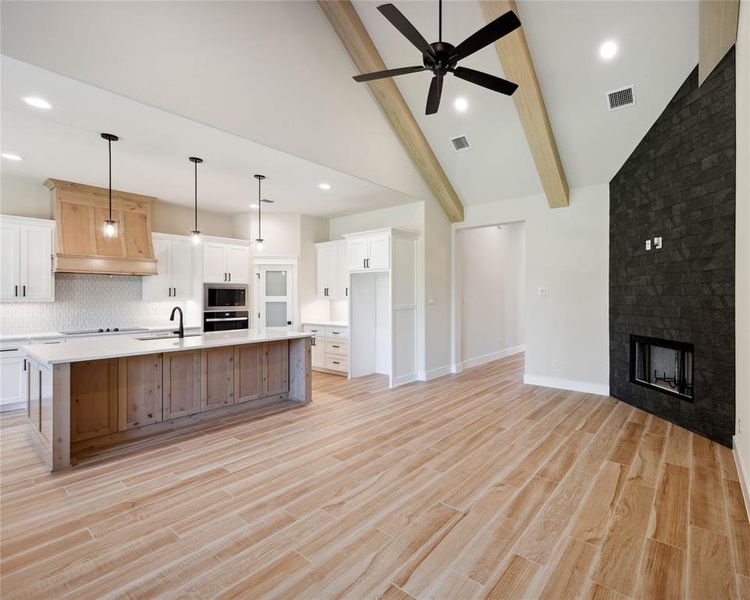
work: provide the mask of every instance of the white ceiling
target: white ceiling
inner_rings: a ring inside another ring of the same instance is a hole
[[[103,131],[116,133],[121,139],[113,145],[113,187],[136,193],[152,195],[168,202],[192,206],[194,190],[194,168],[187,158],[194,154],[205,160],[199,167],[199,202],[202,209],[232,214],[248,211],[250,203],[257,202],[257,181],[251,176],[255,173],[266,174],[262,197],[274,200],[267,210],[322,216],[346,214],[412,202],[415,198],[190,120],[118,95],[7,57],[2,57],[2,110],[0,117],[2,129],[2,151],[21,155],[25,160],[18,162],[3,160],[3,173],[42,181],[50,177],[107,187],[107,144],[99,135]],[[20,98],[37,94],[53,102],[52,110],[40,110],[27,106]],[[332,188],[326,191],[317,188],[322,181]]]
[[[407,201],[430,195],[365,86],[351,81],[355,68],[316,2],[20,2],[2,1],[2,53],[259,143],[406,194]],[[609,182],[697,62],[697,2],[663,1],[519,1],[519,10],[570,187]],[[400,89],[465,205],[540,193],[541,187],[511,99],[451,77],[445,84],[442,111],[428,118],[423,115],[430,75],[423,73],[397,78]],[[355,6],[389,68],[420,63],[417,53],[375,9],[380,2],[355,0]],[[478,1],[445,1],[444,6],[444,39],[455,44],[485,24]],[[400,0],[395,3],[431,42],[437,35],[437,2]],[[634,83],[637,106],[611,113],[606,110],[605,92]],[[487,47],[461,64],[502,76],[494,48]],[[616,39],[621,52],[607,64],[598,58],[598,46],[606,39]],[[466,135],[473,147],[456,154],[449,142],[455,135]],[[451,101],[461,94],[471,103],[467,113],[455,113]],[[166,151],[176,147],[171,139],[142,143]],[[292,171],[282,169],[277,181],[289,180]],[[237,162],[235,151],[227,149],[227,160]],[[316,206],[317,197],[304,198],[305,205]],[[122,137],[132,137],[125,122]],[[135,155],[132,168],[142,168]]]
[[[528,42],[570,188],[605,183],[612,178],[697,63],[697,2],[679,1],[592,1],[576,2],[566,1],[518,1],[519,15]],[[442,107],[437,115],[423,115],[431,74],[423,73],[395,78],[401,91],[454,186],[466,204],[537,194],[542,191],[512,99],[452,77],[444,83]],[[376,9],[378,3],[355,0],[355,7],[389,68],[419,64],[419,54]],[[456,45],[486,23],[478,2],[443,2],[443,39]],[[437,40],[437,2],[401,0],[395,4],[430,42]],[[499,76],[504,76],[495,49],[488,46],[460,64]],[[609,113],[605,93],[629,84],[634,84],[637,106]],[[619,44],[619,54],[609,62],[602,61],[597,53],[601,43],[611,38]],[[449,140],[457,135],[466,135],[472,148],[456,153]],[[471,107],[464,113],[457,113],[452,102],[458,95],[467,98]]]

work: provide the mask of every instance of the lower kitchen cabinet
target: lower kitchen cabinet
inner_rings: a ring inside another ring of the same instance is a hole
[[[70,373],[71,385],[71,440],[75,442],[102,436],[116,432],[118,428],[118,359],[109,359],[72,363]],[[42,400],[42,424],[45,420],[44,411],[44,403]]]
[[[164,389],[163,412],[165,420],[186,416],[200,412],[201,408],[201,350],[165,353],[163,357],[164,370],[163,381]]]
[[[264,343],[264,350],[263,387],[264,395],[272,395],[286,393],[289,388],[289,348],[288,341],[283,341]]]
[[[162,372],[163,362],[161,353],[141,356],[126,357],[118,359],[118,427],[120,431],[163,421],[162,420],[163,401],[162,396]]]
[[[222,347],[213,349],[204,350],[201,352],[202,372],[201,383],[202,387],[201,396],[201,407],[203,411],[234,404],[234,347]]]
[[[260,398],[263,393],[263,368],[265,353],[264,345],[259,344],[235,347],[234,373],[235,403],[250,401]]]

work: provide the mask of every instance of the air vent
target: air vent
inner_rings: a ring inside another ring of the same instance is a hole
[[[459,151],[470,147],[470,144],[465,136],[460,136],[452,139],[451,140],[455,150]]]
[[[635,105],[634,90],[633,85],[616,90],[607,93],[609,111],[611,111],[630,106]]]

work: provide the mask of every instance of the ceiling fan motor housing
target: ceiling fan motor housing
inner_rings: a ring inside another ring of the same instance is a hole
[[[423,62],[424,66],[432,71],[435,75],[439,74],[444,75],[455,67],[457,63],[457,59],[452,59],[451,56],[455,47],[451,44],[446,42],[439,41],[430,44],[434,52],[434,56],[423,54]]]

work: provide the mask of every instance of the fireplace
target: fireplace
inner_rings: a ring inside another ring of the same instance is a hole
[[[630,340],[630,381],[680,398],[689,402],[693,403],[693,345],[688,343],[631,335]]]

